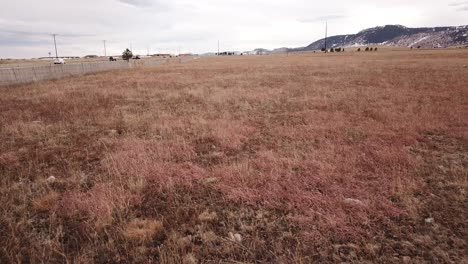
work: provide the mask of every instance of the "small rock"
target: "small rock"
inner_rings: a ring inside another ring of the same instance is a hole
[[[53,176],[49,176],[51,177],[48,177],[46,181],[49,183],[52,183],[56,181],[56,178]]]
[[[210,177],[203,180],[203,182],[207,184],[215,183],[218,182],[219,179],[216,177]]]
[[[402,258],[402,262],[405,263],[410,263],[411,259],[409,256],[403,256]]]
[[[228,235],[230,240],[236,242],[240,243],[242,240],[242,236],[239,234],[238,233],[234,234],[231,232],[230,231]]]
[[[241,242],[242,240],[242,236],[240,234],[236,233],[235,235],[234,233],[234,238],[236,242]]]
[[[185,264],[196,264],[198,263],[195,257],[192,254],[188,254],[184,256],[182,263]]]
[[[430,224],[434,223],[434,218],[426,218],[425,221],[426,223]]]
[[[110,130],[109,129],[109,134],[110,136],[114,136],[118,135],[118,131],[114,129]]]
[[[217,213],[215,212],[210,212],[207,210],[203,212],[198,216],[199,220],[204,222],[211,221],[215,220],[217,217]]]
[[[344,201],[346,204],[355,205],[363,206],[364,204],[363,202],[357,199],[350,198],[346,198],[345,200],[344,198]]]

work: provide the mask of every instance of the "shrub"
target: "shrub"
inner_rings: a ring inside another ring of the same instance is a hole
[[[371,46],[370,51],[373,51],[373,48]]]
[[[361,48],[357,48],[359,49],[356,51],[360,52],[361,50]]]
[[[377,51],[378,48],[377,47],[373,50],[376,51]]]
[[[365,51],[369,51],[369,47],[366,47]]]
[[[133,53],[127,48],[122,54],[122,57],[123,59],[128,61],[129,60],[133,57]]]

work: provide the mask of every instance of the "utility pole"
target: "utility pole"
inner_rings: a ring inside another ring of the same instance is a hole
[[[220,48],[219,39],[218,41],[218,49],[217,56],[220,56]]]
[[[328,29],[327,20],[326,22],[325,37],[325,53],[327,53],[327,33]]]
[[[56,35],[58,34],[53,34],[54,42],[56,57],[56,59],[58,59],[58,55],[56,41]]]
[[[104,56],[107,57],[106,46],[106,40],[103,40],[104,48]]]

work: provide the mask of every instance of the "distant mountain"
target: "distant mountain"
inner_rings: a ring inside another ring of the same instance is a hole
[[[423,48],[440,48],[468,44],[468,26],[452,27],[415,28],[409,28],[399,25],[389,25],[381,27],[377,27],[363,30],[356,34],[335,36],[327,38],[327,47],[345,47],[354,46],[377,45],[383,45],[403,47],[415,47],[419,46]],[[325,40],[321,39],[303,48],[295,49],[298,50],[319,50],[324,47]]]
[[[401,47],[441,48],[463,45],[468,45],[468,25],[463,26],[451,27],[412,28],[399,25],[385,25],[387,26],[376,27],[363,30],[356,34],[342,35],[334,36],[327,38],[327,47],[331,48],[356,46],[379,45],[383,45]],[[283,48],[268,52],[270,53],[280,53],[319,50],[325,47],[325,38],[312,43],[305,47],[289,49]]]

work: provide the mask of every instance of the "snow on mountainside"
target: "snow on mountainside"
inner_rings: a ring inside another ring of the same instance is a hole
[[[341,47],[361,45],[383,45],[407,47],[416,46],[420,46],[424,48],[443,47],[462,45],[468,45],[468,26],[452,27],[416,28],[409,28],[399,25],[388,25],[381,27],[377,27],[364,30],[356,34],[330,37],[327,41],[329,47]],[[324,47],[324,40],[323,39],[313,43],[308,46],[303,48],[299,48],[299,50],[316,50]]]
[[[327,48],[347,47],[373,45],[382,45],[402,47],[442,48],[447,47],[464,45],[468,45],[468,25],[451,27],[410,28],[400,25],[387,25],[366,29],[361,31],[356,34],[342,35],[334,36],[327,38]],[[280,52],[292,52],[314,50],[319,50],[325,47],[325,40],[321,39],[305,47],[290,49],[281,49]]]

